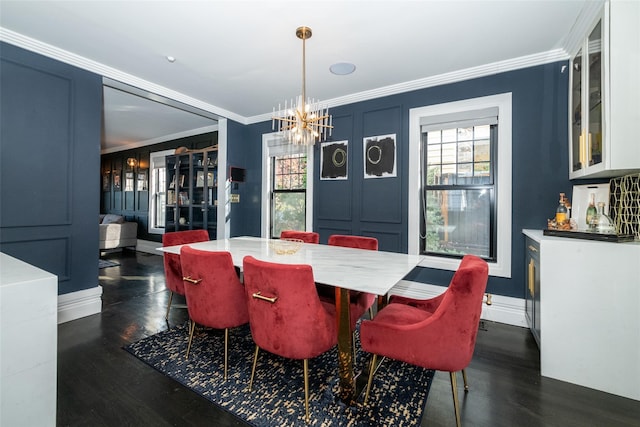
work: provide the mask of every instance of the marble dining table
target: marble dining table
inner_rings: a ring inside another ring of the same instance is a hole
[[[350,325],[349,298],[350,291],[366,292],[381,296],[385,296],[395,284],[404,278],[422,260],[422,256],[382,251],[375,251],[318,244],[302,243],[296,253],[279,254],[274,247],[273,240],[256,237],[244,236],[224,239],[157,248],[164,252],[179,254],[181,246],[189,246],[196,249],[211,251],[228,251],[231,255],[235,266],[241,269],[244,257],[249,255],[263,261],[287,264],[306,264],[312,266],[315,282],[334,287],[336,292],[336,308],[338,315],[338,339],[339,395],[342,401],[350,405],[356,404],[356,386]]]

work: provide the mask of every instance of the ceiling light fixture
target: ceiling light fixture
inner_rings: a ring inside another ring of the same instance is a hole
[[[326,139],[327,133],[331,137],[332,123],[332,118],[328,111],[328,107],[320,105],[320,101],[312,99],[306,99],[306,80],[305,73],[306,69],[305,60],[305,41],[312,36],[312,32],[310,28],[303,26],[296,29],[296,36],[303,41],[302,58],[302,94],[295,100],[289,102],[285,101],[283,110],[279,104],[277,113],[274,107],[272,122],[272,130],[276,129],[286,139],[292,144],[303,145],[312,145],[316,142]]]

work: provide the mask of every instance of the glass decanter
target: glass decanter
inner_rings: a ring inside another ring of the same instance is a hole
[[[609,234],[615,234],[615,226],[612,220],[609,216],[605,214],[604,209],[605,203],[600,201],[597,205],[597,213],[591,219],[590,226],[590,230],[598,233]]]

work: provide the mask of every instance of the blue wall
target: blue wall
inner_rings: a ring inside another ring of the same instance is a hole
[[[98,286],[98,232],[100,149],[101,114],[102,106],[102,80],[99,76],[4,43],[0,43],[0,85],[2,93],[0,100],[0,248],[3,252],[57,275],[59,280],[59,294]]]
[[[250,144],[249,127],[227,119],[227,167],[232,167],[244,168],[246,172],[245,182],[232,183],[231,193],[240,195],[240,202],[230,204],[230,236],[252,235],[260,236],[260,200],[256,201],[260,193],[253,192],[253,185],[249,182],[255,182],[255,172],[258,166],[253,163],[257,158],[255,150],[260,150],[260,144]]]
[[[559,191],[571,194],[572,184],[568,179],[567,108],[568,74],[561,71],[564,61],[332,108],[335,128],[332,140],[349,140],[349,179],[345,181],[320,181],[316,172],[314,225],[324,243],[330,233],[339,232],[370,235],[379,238],[381,250],[405,252],[407,248],[408,121],[411,108],[507,92],[513,93],[513,166],[512,279],[490,278],[488,291],[496,294],[524,297],[524,242],[521,232],[523,228],[543,228],[555,210]],[[3,251],[60,276],[60,294],[97,285],[97,265],[98,229],[96,220],[100,204],[100,145],[101,77],[6,44],[2,44],[1,172],[0,239]],[[231,205],[231,235],[260,235],[262,134],[271,132],[270,121],[246,126],[228,120],[228,165],[246,168],[246,181],[232,191],[241,195],[240,203]],[[362,137],[397,134],[398,176],[394,178],[363,180]],[[452,272],[417,267],[407,278],[442,285],[448,285]],[[316,146],[315,170],[319,171],[319,150]]]
[[[568,178],[568,133],[567,124],[568,72],[562,70],[567,61],[553,63],[410,92],[343,106],[332,109],[334,128],[332,141],[349,140],[348,181],[320,181],[317,172],[314,181],[314,229],[320,233],[322,243],[334,232],[368,235],[379,238],[381,250],[406,252],[408,245],[407,227],[408,215],[407,207],[409,110],[413,108],[508,92],[512,92],[513,134],[512,279],[490,277],[488,293],[524,298],[524,240],[520,230],[527,228],[543,229],[556,210],[559,191],[571,194],[572,184]],[[396,133],[398,162],[398,176],[394,178],[364,180],[363,175],[362,142],[364,137]],[[261,134],[270,132],[270,123],[261,123],[249,126],[246,161],[250,166],[247,198],[259,200],[261,171],[260,156]],[[417,267],[407,278],[421,282],[444,285],[449,283],[453,272]],[[242,207],[253,211],[244,215],[249,220],[243,230],[236,230],[238,234],[259,234],[259,204],[248,204]],[[315,147],[315,170],[319,171],[319,148]]]

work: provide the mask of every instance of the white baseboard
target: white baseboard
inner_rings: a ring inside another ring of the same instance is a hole
[[[100,313],[102,306],[101,296],[103,291],[101,285],[96,287],[60,295],[58,297],[58,324],[81,318],[87,316]]]
[[[158,255],[162,255],[163,253],[155,248],[161,247],[162,243],[159,242],[142,240],[138,239],[136,247],[136,251]]]
[[[481,318],[485,320],[493,321],[521,327],[527,327],[525,316],[525,303],[523,299],[491,294],[491,305],[483,304]],[[412,281],[402,280],[395,285],[389,293],[389,295],[397,295],[419,299],[428,299],[439,295],[445,291],[446,287],[417,282]]]

